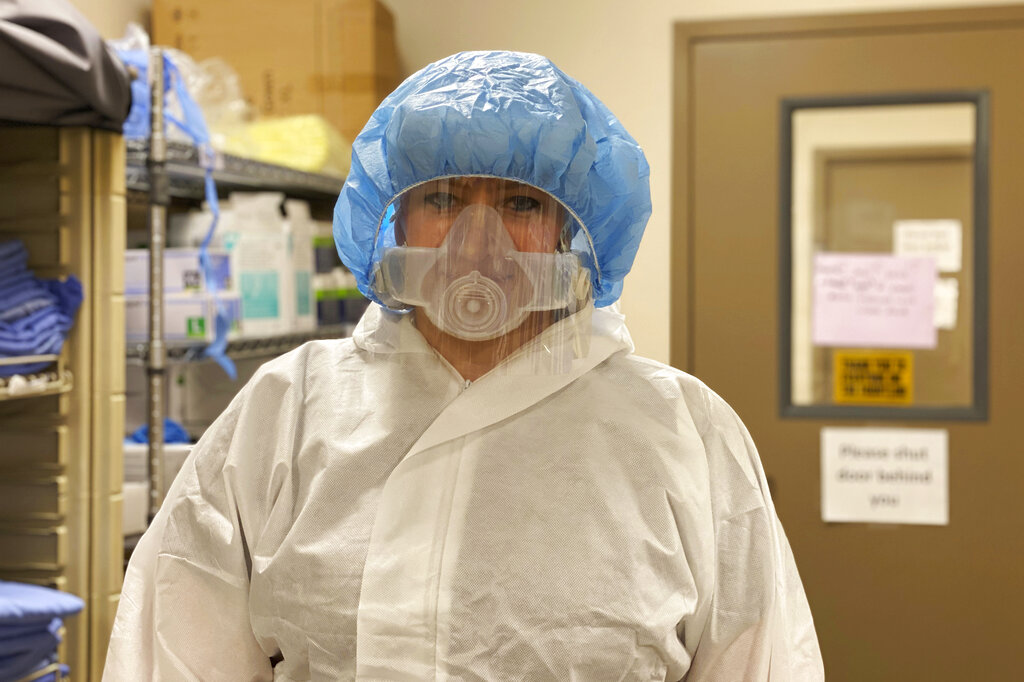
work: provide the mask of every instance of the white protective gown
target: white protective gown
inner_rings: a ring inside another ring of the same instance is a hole
[[[621,316],[604,308],[594,312],[590,353],[564,375],[493,372],[468,385],[425,342],[408,320],[372,306],[351,340],[313,342],[265,365],[197,444],[128,568],[107,661],[104,680],[507,680],[552,681],[715,680],[821,680],[824,674],[813,623],[786,537],[775,513],[754,443],[733,410],[701,382],[673,368],[635,356]],[[528,362],[529,348],[506,362]]]

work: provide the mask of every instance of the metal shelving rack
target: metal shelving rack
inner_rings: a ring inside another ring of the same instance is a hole
[[[155,46],[150,53],[148,76],[150,81],[151,103],[150,140],[128,140],[126,162],[126,189],[130,200],[144,200],[149,206],[150,262],[149,285],[149,342],[128,349],[127,357],[141,360],[146,364],[148,377],[148,401],[150,516],[154,515],[162,502],[163,421],[165,413],[163,399],[167,361],[192,361],[201,359],[203,346],[194,344],[167,344],[163,338],[163,280],[162,263],[167,221],[167,209],[174,200],[201,202],[205,197],[205,168],[199,151],[195,146],[167,140],[164,133],[163,50]],[[305,172],[219,153],[213,160],[213,176],[219,192],[246,191],[274,191],[322,205],[333,205],[344,182],[342,178]],[[239,339],[228,344],[227,353],[233,357],[251,357],[285,352],[309,340],[349,336],[354,325],[335,325],[313,331],[256,339]]]
[[[332,339],[351,337],[355,324],[340,324],[319,327],[315,330],[255,338],[239,338],[228,342],[226,352],[231,358],[257,357],[278,355],[289,351],[308,341],[320,339]],[[204,360],[203,352],[206,345],[187,342],[167,342],[165,346],[166,358],[170,361],[185,362]],[[150,346],[145,343],[138,343],[126,348],[127,357],[132,360],[146,361]]]
[[[305,172],[243,158],[228,154],[217,154],[213,160],[213,176],[218,188],[228,191],[280,191],[291,197],[320,201],[336,199],[343,184],[343,179],[331,176]],[[199,151],[194,146],[178,142],[167,142],[165,167],[169,184],[170,197],[198,202],[204,199],[204,171]],[[126,186],[129,192],[148,193],[151,186],[147,161],[150,151],[150,144],[144,140],[128,140],[127,148]]]
[[[148,379],[148,413],[149,511],[150,520],[157,513],[162,503],[163,495],[164,394],[164,381],[166,369],[166,354],[164,344],[164,286],[163,264],[168,206],[170,202],[169,181],[166,169],[166,148],[164,106],[164,55],[161,49],[153,48],[150,53],[148,73],[151,98],[150,136],[147,163],[149,181],[149,234],[150,238],[149,277],[149,350],[146,364]]]

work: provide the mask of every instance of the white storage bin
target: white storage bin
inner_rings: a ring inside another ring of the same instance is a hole
[[[148,445],[144,444],[124,442],[124,478],[125,484],[134,483],[148,485]],[[169,489],[171,484],[181,468],[192,448],[193,444],[179,444],[165,443],[163,448],[164,464],[164,495]]]
[[[149,490],[148,484],[143,482],[127,482],[123,483],[122,529],[123,535],[127,536],[140,534],[144,532],[148,526]]]

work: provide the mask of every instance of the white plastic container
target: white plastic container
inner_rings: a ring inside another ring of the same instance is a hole
[[[284,196],[279,193],[237,193],[230,196],[230,209],[222,212],[221,226],[217,232],[218,244],[230,253],[237,289],[241,298],[242,331],[245,338],[277,335],[290,332],[288,307],[293,273],[288,234],[281,211]]]
[[[167,237],[168,246],[172,248],[199,248],[206,236],[212,223],[213,215],[205,201],[201,210],[194,210],[182,213],[172,213],[169,217],[169,221]],[[223,199],[219,201],[219,206],[222,216],[231,210],[230,200]],[[220,246],[219,234],[223,226],[221,221],[214,233],[211,247]]]
[[[315,262],[314,241],[316,234],[316,226],[311,219],[308,202],[299,200],[289,200],[285,202],[286,224],[290,234],[290,246],[292,264],[293,282],[288,313],[290,324],[295,331],[311,331],[317,327],[317,313],[313,282],[315,271]]]

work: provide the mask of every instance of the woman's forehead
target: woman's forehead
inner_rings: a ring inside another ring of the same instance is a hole
[[[489,177],[458,176],[437,179],[426,183],[420,187],[426,190],[435,191],[439,188],[462,192],[476,190],[484,190],[494,192],[532,192],[546,194],[542,191],[530,185],[513,180]]]

